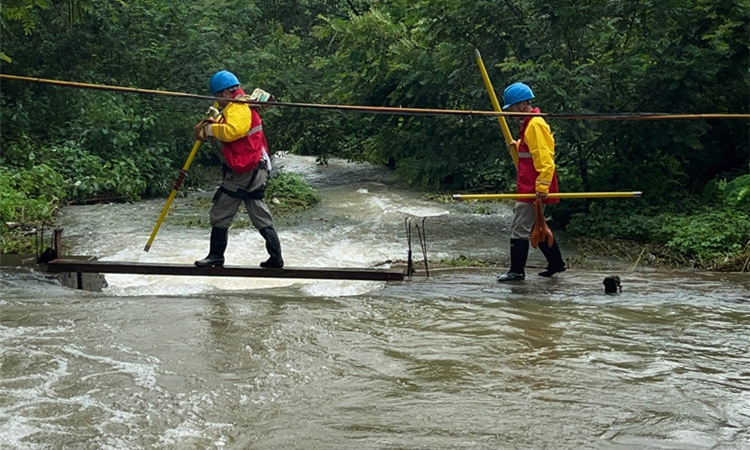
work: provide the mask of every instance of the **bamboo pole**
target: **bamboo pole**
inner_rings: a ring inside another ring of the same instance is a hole
[[[723,113],[719,114],[711,113],[689,114],[667,113],[556,113],[536,113],[491,111],[457,110],[414,108],[319,104],[287,102],[273,102],[274,107],[286,107],[309,108],[344,111],[388,114],[403,115],[442,115],[487,116],[538,117],[551,117],[560,119],[589,120],[639,121],[648,120],[686,120],[727,119],[739,119],[746,120],[750,118],[750,114],[745,113],[731,114]],[[0,73],[0,79],[56,85],[66,87],[137,93],[141,94],[169,96],[212,101],[223,100],[216,97],[187,93],[85,83],[22,76]],[[237,98],[225,100],[231,102],[244,103],[260,106],[268,104],[264,102]]]
[[[145,252],[148,252],[162,223],[164,220],[172,202],[174,199],[183,181],[187,174],[187,172],[202,142],[197,139],[183,167],[180,171],[176,180],[172,191],[158,219],[147,243],[144,249]]]
[[[626,198],[641,197],[643,192],[637,191],[630,192],[588,192],[566,193],[549,193],[546,198],[572,199],[593,198]],[[507,200],[530,199],[536,198],[536,194],[532,193],[527,194],[511,193],[505,193],[503,194],[473,194],[463,195],[457,194],[452,196],[454,200],[460,201],[467,200]]]
[[[482,60],[479,50],[475,48],[475,53],[478,65],[480,69],[483,81],[488,92],[494,111],[502,112],[502,110],[487,72]],[[513,138],[506,121],[503,116],[498,116],[497,118],[506,144],[516,167],[518,166],[518,152],[515,145],[511,145],[513,141]]]

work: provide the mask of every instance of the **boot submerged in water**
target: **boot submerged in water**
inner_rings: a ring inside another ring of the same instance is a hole
[[[548,264],[547,268],[543,271],[538,273],[539,276],[546,277],[551,277],[558,273],[566,271],[566,266],[556,240],[555,239],[552,246],[548,246],[546,242],[539,242],[538,247],[542,252],[547,260]]]
[[[497,282],[504,282],[521,281],[525,280],[525,273],[517,273],[510,271],[509,272],[497,276],[496,278]]]
[[[228,229],[224,228],[212,227],[210,238],[210,248],[208,256],[200,260],[194,262],[197,267],[212,267],[223,266],[224,262],[224,253],[227,247]]]
[[[529,240],[523,239],[510,239],[510,247],[511,265],[510,269],[507,273],[499,275],[496,278],[498,282],[504,282],[523,281],[525,278],[525,267],[528,255],[529,244]]]

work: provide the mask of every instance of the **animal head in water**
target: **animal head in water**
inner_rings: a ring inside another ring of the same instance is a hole
[[[613,275],[615,276],[608,276],[604,279],[603,283],[605,287],[605,293],[616,293],[622,291],[621,284],[619,276]]]

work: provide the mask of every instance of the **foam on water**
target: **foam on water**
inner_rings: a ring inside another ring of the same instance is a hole
[[[132,377],[136,386],[142,387],[148,389],[152,389],[156,387],[155,374],[160,362],[152,357],[145,356],[146,362],[144,363],[130,362],[117,360],[107,357],[86,354],[78,348],[73,346],[66,346],[61,350],[72,357],[87,360],[91,363],[95,363],[102,367],[102,373],[110,373],[114,372],[128,375]],[[97,376],[100,374],[94,374],[87,377],[88,378]],[[145,355],[139,355],[142,359]]]
[[[204,449],[209,436],[220,436],[212,442],[216,447],[228,444],[221,430],[232,424],[205,422],[202,417],[203,405],[210,405],[212,394],[193,391],[177,395],[165,391],[156,379],[171,375],[162,370],[162,361],[122,344],[92,346],[65,342],[72,336],[79,336],[76,324],[69,322],[62,326],[50,327],[8,327],[0,325],[0,346],[3,350],[0,365],[3,375],[0,382],[0,448],[26,449],[79,448],[127,449],[137,448],[150,440],[180,447],[192,443]],[[175,424],[164,429],[161,439],[146,429],[166,417]]]
[[[78,411],[100,411],[95,416],[98,420],[105,419],[98,426],[104,426],[108,423],[122,423],[132,420],[136,415],[127,411],[112,408],[93,396],[94,391],[71,395],[67,393],[69,387],[95,376],[107,376],[115,372],[132,375],[140,386],[153,387],[153,366],[147,364],[129,363],[108,358],[88,355],[70,346],[61,345],[61,339],[75,331],[75,324],[67,322],[67,325],[48,328],[40,327],[10,327],[0,326],[0,346],[3,350],[1,367],[4,375],[0,380],[0,396],[7,401],[0,402],[0,422],[2,429],[0,440],[4,448],[52,448],[46,445],[31,445],[38,435],[67,435],[67,429],[59,423],[68,414]],[[79,379],[75,372],[79,370],[80,357],[101,363],[109,368]]]

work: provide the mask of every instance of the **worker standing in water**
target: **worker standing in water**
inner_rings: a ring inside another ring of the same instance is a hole
[[[509,272],[497,276],[497,282],[523,281],[525,277],[525,267],[527,260],[532,229],[535,222],[535,210],[534,201],[539,200],[545,205],[559,202],[559,199],[548,198],[548,193],[559,193],[554,156],[554,140],[548,124],[541,116],[524,116],[520,127],[519,140],[510,144],[516,147],[518,153],[517,176],[517,193],[535,193],[535,199],[518,199],[514,208],[514,217],[511,224],[510,255],[511,263]],[[540,113],[539,108],[532,107],[531,100],[535,98],[531,89],[524,83],[518,82],[512,84],[505,89],[503,110],[511,112]],[[543,241],[538,244],[548,263],[548,267],[537,275],[550,278],[557,273],[565,271],[566,267],[556,240],[550,245]]]

